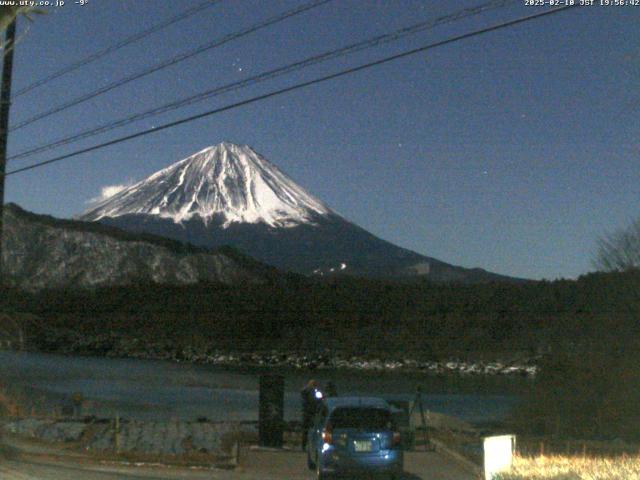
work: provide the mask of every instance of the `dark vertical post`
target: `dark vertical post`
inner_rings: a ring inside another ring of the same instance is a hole
[[[3,62],[2,80],[0,87],[0,285],[4,284],[3,255],[3,226],[4,204],[4,195],[6,164],[6,156],[8,135],[9,117],[11,94],[11,88],[13,57],[15,45],[16,19],[14,19],[7,29],[5,39]]]
[[[416,393],[416,397],[415,404],[418,406],[421,420],[421,424],[423,433],[423,439],[425,451],[431,448],[427,424],[423,406],[422,395],[422,387],[417,385]]]
[[[260,380],[259,403],[259,440],[260,446],[279,448],[283,447],[284,421],[284,377],[281,375],[261,375]]]

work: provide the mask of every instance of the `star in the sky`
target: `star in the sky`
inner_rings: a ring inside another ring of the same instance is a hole
[[[240,59],[238,56],[232,63],[232,67],[236,68],[236,69],[239,73],[243,71],[243,67],[239,65],[240,63]]]

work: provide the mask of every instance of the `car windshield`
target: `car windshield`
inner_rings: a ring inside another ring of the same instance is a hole
[[[384,409],[378,408],[351,407],[347,408],[340,408],[333,411],[330,417],[330,424],[333,429],[371,429],[375,430],[384,429],[391,429],[391,416],[389,411]]]

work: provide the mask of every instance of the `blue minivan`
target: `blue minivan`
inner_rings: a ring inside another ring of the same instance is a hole
[[[373,397],[330,397],[321,403],[315,418],[314,425],[308,432],[307,453],[308,468],[316,470],[317,478],[321,480],[340,474],[351,474],[366,473],[370,475],[380,474],[392,479],[401,477],[403,469],[403,454],[400,435],[394,424],[390,405],[384,399]]]

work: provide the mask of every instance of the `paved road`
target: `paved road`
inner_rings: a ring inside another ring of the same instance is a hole
[[[6,480],[181,480],[310,480],[315,477],[306,467],[306,457],[302,452],[282,451],[256,451],[245,449],[241,452],[240,466],[234,470],[208,469],[196,469],[156,466],[129,466],[121,464],[98,463],[82,457],[56,457],[48,455],[28,453],[9,447],[0,447],[0,479]],[[406,472],[403,480],[473,480],[475,477],[447,458],[436,452],[407,452],[405,459]]]
[[[300,452],[248,452],[247,458],[241,457],[241,469],[243,473],[251,474],[251,478],[258,478],[302,480],[310,480],[315,478],[313,473],[306,468],[306,455]],[[437,452],[405,452],[405,474],[402,480],[474,480],[475,477],[450,459]]]

